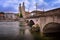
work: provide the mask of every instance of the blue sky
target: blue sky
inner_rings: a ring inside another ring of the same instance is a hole
[[[25,2],[25,6],[27,8],[25,8],[27,12],[29,7],[29,11],[31,11],[36,10],[36,5],[35,5],[37,2],[37,10],[42,10],[41,11],[43,10],[43,7],[45,11],[50,10],[56,8],[60,8],[60,0],[0,0],[0,13],[1,11],[4,12],[20,12],[18,11],[19,3],[23,4],[21,3],[24,2]]]

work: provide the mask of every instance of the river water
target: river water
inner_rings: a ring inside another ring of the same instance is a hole
[[[19,22],[15,21],[17,22],[0,22],[0,40],[44,40],[40,37],[40,33],[31,33],[30,28],[28,26],[24,27],[20,27],[19,24]]]
[[[12,38],[16,38],[19,34],[19,22],[0,22],[0,38],[1,40],[5,38],[5,39],[8,38],[7,40]]]

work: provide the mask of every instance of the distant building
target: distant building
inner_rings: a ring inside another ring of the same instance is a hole
[[[8,13],[0,12],[0,20],[15,20],[19,18],[17,15],[18,14],[12,13]]]
[[[12,19],[16,19],[16,16],[18,16],[13,13],[5,13],[5,18],[11,20]]]
[[[20,3],[19,6],[19,16],[20,14],[21,12],[23,17],[24,18],[28,18],[30,16],[30,12],[25,11],[25,4],[24,1],[22,7]]]
[[[26,18],[25,9],[24,1],[22,7],[20,3],[19,6],[19,14],[20,16],[20,12],[21,14],[22,12],[23,18]]]
[[[0,12],[0,20],[1,20],[5,19],[4,14],[4,12]]]

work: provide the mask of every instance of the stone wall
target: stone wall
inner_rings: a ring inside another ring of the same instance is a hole
[[[41,32],[43,32],[43,29],[45,25],[51,22],[53,22],[60,23],[60,17],[56,16],[49,16],[47,17],[46,15],[46,17],[34,18],[26,19],[30,21],[31,20],[33,20],[35,24],[39,24]]]
[[[60,17],[56,16],[49,16],[47,17],[40,17],[39,21],[40,19],[40,24],[41,32],[43,32],[43,29],[45,25],[51,22],[53,22],[60,23]]]

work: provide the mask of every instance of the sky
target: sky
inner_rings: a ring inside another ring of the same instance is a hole
[[[25,10],[28,11],[28,8],[30,12],[34,10],[36,10],[36,2],[37,4],[37,10],[43,11],[41,10],[45,9],[43,10],[46,11],[51,10],[56,8],[60,8],[60,0],[0,0],[0,12],[11,12],[18,13],[19,11],[19,9],[18,9],[20,2],[22,4],[24,1],[25,5]]]

